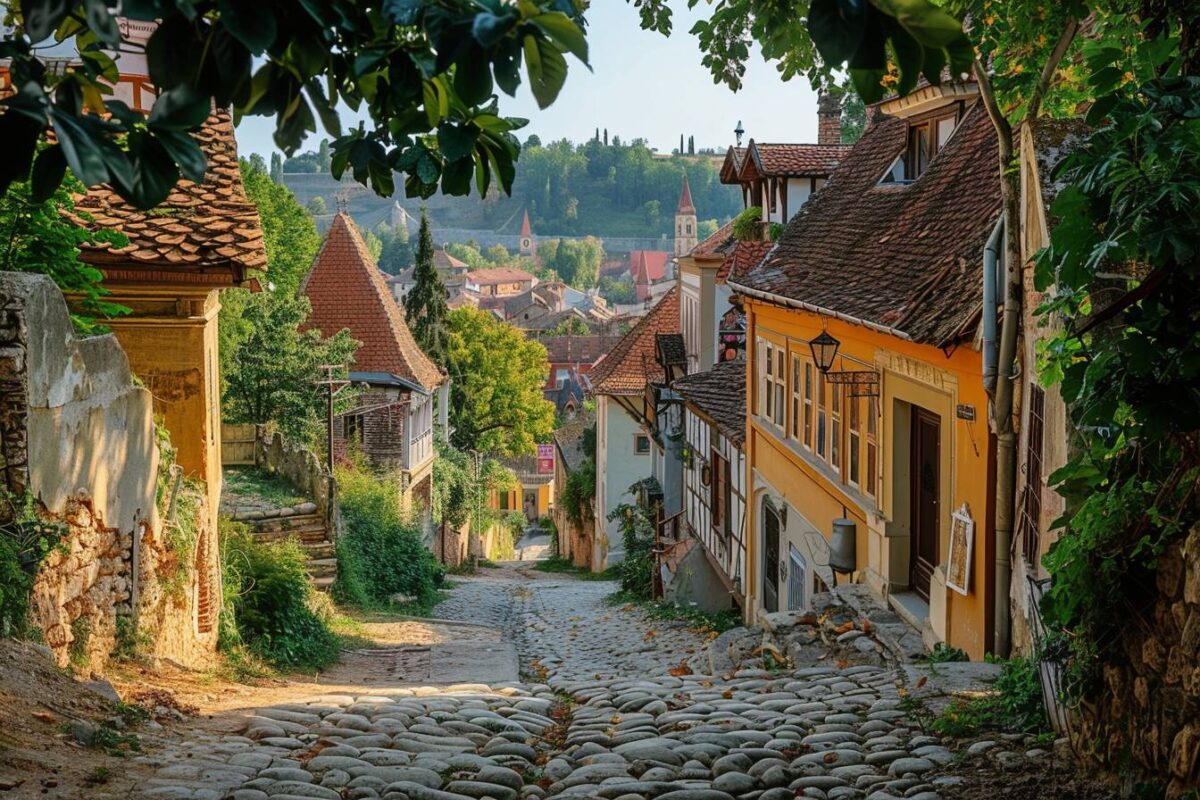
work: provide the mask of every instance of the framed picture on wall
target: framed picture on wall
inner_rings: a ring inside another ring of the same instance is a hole
[[[952,514],[952,520],[946,581],[948,587],[963,595],[968,594],[971,571],[974,533],[974,523],[965,502],[959,509]]]

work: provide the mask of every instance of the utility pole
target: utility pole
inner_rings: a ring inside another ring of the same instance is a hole
[[[341,367],[337,365],[322,365],[318,368],[325,372],[325,380],[317,381],[317,385],[326,387],[327,401],[327,468],[331,482],[333,477],[334,467],[334,399],[344,388],[350,385],[350,381],[334,379],[334,371]]]

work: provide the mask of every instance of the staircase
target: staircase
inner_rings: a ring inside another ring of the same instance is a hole
[[[334,545],[328,535],[325,519],[310,502],[292,508],[278,509],[271,511],[252,511],[242,515],[235,515],[234,519],[248,526],[259,541],[268,542],[278,542],[296,539],[306,554],[308,572],[315,587],[321,591],[328,591],[337,578],[337,563]]]

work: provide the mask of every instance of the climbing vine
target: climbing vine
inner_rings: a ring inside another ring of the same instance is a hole
[[[1128,54],[1116,47],[1085,50],[1095,102],[1089,115],[1090,135],[1060,166],[1055,179],[1064,186],[1050,210],[1058,222],[1036,264],[1036,288],[1050,292],[1039,313],[1059,331],[1040,344],[1041,373],[1046,383],[1057,383],[1069,410],[1071,434],[1069,461],[1050,478],[1068,502],[1061,535],[1043,562],[1054,577],[1042,609],[1067,668],[1069,693],[1080,697],[1095,689],[1102,663],[1128,621],[1153,601],[1154,572],[1159,556],[1200,518],[1200,379],[1200,78],[1181,74],[1177,43],[1166,36],[1137,46],[1132,73],[1112,67]]]

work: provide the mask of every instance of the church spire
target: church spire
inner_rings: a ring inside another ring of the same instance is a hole
[[[519,236],[519,253],[530,257],[533,253],[533,239],[530,221],[527,208],[525,210]]]
[[[686,171],[684,171],[682,177],[682,185],[677,214],[681,215],[686,214],[694,215],[696,213],[693,203]]]

